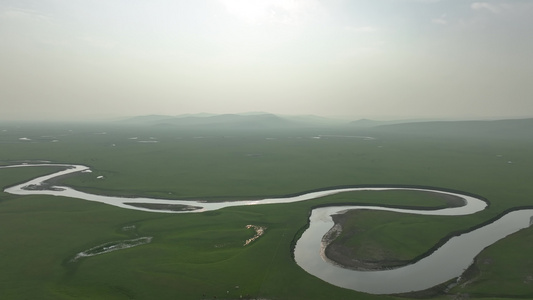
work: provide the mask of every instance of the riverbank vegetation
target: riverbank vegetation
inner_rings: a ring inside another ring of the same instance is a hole
[[[365,228],[366,235],[345,236],[344,246],[360,249],[373,259],[369,246],[393,253],[398,260],[407,261],[423,255],[442,239],[456,232],[467,230],[515,207],[532,205],[533,186],[529,183],[533,166],[531,128],[520,123],[524,130],[505,122],[495,128],[475,125],[458,131],[453,124],[399,125],[360,129],[344,127],[302,128],[287,130],[196,130],[162,127],[132,127],[114,124],[3,124],[0,136],[0,164],[26,160],[47,160],[60,163],[75,163],[90,166],[93,171],[60,179],[61,183],[90,193],[215,201],[273,197],[334,186],[387,184],[428,186],[463,191],[482,196],[490,202],[489,209],[471,216],[458,217],[412,216],[381,212],[362,212],[346,221],[354,228]],[[355,203],[425,207],[442,207],[445,201],[425,195],[395,192],[364,192],[340,194],[299,203],[228,208],[199,214],[160,214],[128,210],[80,200],[47,196],[17,196],[1,192],[0,197],[0,234],[4,243],[0,250],[1,299],[105,299],[233,299],[246,298],[287,299],[391,299],[396,297],[368,295],[335,287],[306,273],[293,262],[290,248],[296,234],[306,225],[309,211],[318,205]],[[476,259],[471,278],[447,292],[453,295],[476,297],[533,297],[529,273],[532,229],[526,229],[489,247]],[[131,239],[137,236],[153,236],[151,243],[82,259],[75,263],[67,263],[76,253],[114,241]],[[50,167],[0,169],[0,186],[5,187],[58,169]],[[260,238],[246,246],[241,245],[255,233],[247,224],[268,228]],[[136,235],[122,229],[134,225]]]
[[[420,259],[433,251],[435,246],[439,246],[455,232],[459,232],[476,225],[476,221],[464,216],[426,216],[396,213],[385,211],[363,210],[355,210],[332,217],[335,223],[342,224],[342,232],[326,249],[326,256],[336,262],[347,267],[359,270],[380,270],[407,265]]]

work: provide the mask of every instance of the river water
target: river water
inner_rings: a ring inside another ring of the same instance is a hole
[[[314,209],[310,217],[310,227],[303,234],[296,244],[294,255],[297,263],[307,272],[332,284],[341,287],[374,294],[383,294],[402,293],[427,289],[459,276],[469,267],[476,255],[480,253],[484,248],[512,233],[530,226],[530,219],[533,214],[533,209],[510,212],[494,222],[480,228],[453,238],[430,255],[413,264],[389,270],[377,271],[357,271],[336,266],[324,258],[322,249],[322,238],[333,226],[331,215],[350,209],[369,209],[369,207],[353,206],[329,207]],[[425,211],[413,211],[379,208],[380,210],[397,211],[407,213],[429,213]],[[438,215],[438,211],[433,211],[428,214]]]
[[[530,220],[533,215],[533,210],[529,209],[511,212],[492,223],[483,227],[453,238],[429,256],[411,265],[390,270],[378,271],[357,271],[340,267],[328,261],[323,255],[322,238],[333,226],[331,215],[350,209],[369,209],[393,211],[404,213],[431,215],[447,215],[451,216],[471,214],[485,209],[487,205],[483,200],[471,196],[438,190],[390,187],[349,188],[333,189],[307,193],[296,196],[243,201],[221,202],[205,202],[193,200],[170,200],[146,198],[128,198],[89,194],[63,186],[54,186],[53,190],[38,188],[46,181],[59,176],[89,170],[88,166],[64,164],[24,164],[0,167],[5,168],[47,166],[61,166],[67,169],[55,173],[39,177],[18,185],[6,188],[4,192],[20,195],[52,195],[69,197],[98,202],[123,208],[162,213],[195,213],[209,211],[234,206],[288,203],[313,199],[344,192],[370,190],[414,190],[446,194],[459,197],[465,200],[465,206],[433,210],[396,209],[376,206],[336,206],[313,209],[310,218],[310,225],[298,241],[295,247],[294,254],[297,264],[311,274],[337,286],[374,294],[385,294],[409,292],[426,289],[454,278],[460,276],[482,249],[504,237],[530,225]],[[190,209],[184,210],[166,210],[136,206],[130,204],[184,205]]]

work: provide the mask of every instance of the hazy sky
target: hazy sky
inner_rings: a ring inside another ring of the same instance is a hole
[[[173,115],[198,112],[225,113],[260,111],[287,114],[338,115],[373,118],[445,117],[465,118],[533,116],[533,0],[499,0],[483,2],[456,0],[147,0],[0,0],[0,120],[20,118],[68,118],[157,114]]]

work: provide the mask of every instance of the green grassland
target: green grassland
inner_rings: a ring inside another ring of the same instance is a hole
[[[60,163],[76,163],[90,166],[93,172],[63,178],[60,183],[93,193],[182,199],[233,200],[285,195],[334,186],[387,184],[429,186],[463,191],[482,196],[490,202],[489,209],[471,216],[457,217],[433,217],[378,213],[384,224],[373,224],[378,218],[367,218],[371,239],[386,235],[391,239],[381,239],[382,247],[395,250],[404,260],[423,255],[437,242],[452,233],[466,230],[515,207],[533,205],[533,187],[530,183],[533,161],[530,151],[533,145],[528,128],[520,132],[508,124],[500,131],[477,129],[467,135],[443,128],[439,131],[385,126],[376,129],[328,128],[277,130],[188,130],[172,127],[131,127],[108,124],[2,124],[0,134],[0,164],[23,160],[48,160]],[[229,208],[200,214],[163,214],[134,211],[63,197],[10,195],[2,192],[0,196],[0,228],[2,239],[0,250],[0,299],[213,299],[238,299],[242,297],[276,299],[394,299],[392,296],[374,296],[334,287],[308,274],[296,265],[291,256],[291,246],[298,234],[306,226],[309,210],[318,205],[356,203],[408,206],[441,207],[443,202],[432,197],[396,192],[368,192],[340,194],[300,203]],[[528,228],[490,247],[478,257],[475,280],[451,292],[483,297],[533,297],[527,266],[533,262],[527,255],[530,251],[532,231]],[[152,243],[82,259],[75,263],[68,262],[76,253],[104,243],[137,237],[153,236]],[[36,168],[0,169],[0,186],[6,187],[57,169],[40,167]],[[249,224],[268,227],[264,235],[244,248],[243,242],[254,235],[254,230],[244,228]],[[376,138],[329,137],[325,135],[370,136]],[[139,143],[138,140],[151,140],[159,143]],[[129,231],[123,228],[135,224],[135,230]],[[349,242],[357,243],[357,238],[353,237]]]
[[[403,265],[419,259],[421,255],[430,250],[430,246],[438,244],[452,233],[461,231],[476,225],[476,220],[462,216],[426,216],[407,214],[402,214],[384,211],[356,210],[348,213],[348,221],[343,226],[343,233],[334,241],[352,250],[352,256],[363,261],[376,262],[383,260],[394,262],[399,265]]]

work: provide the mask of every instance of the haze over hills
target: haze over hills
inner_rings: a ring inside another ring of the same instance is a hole
[[[533,118],[525,119],[482,120],[458,121],[435,121],[393,124],[389,124],[373,127],[372,130],[377,131],[402,134],[406,134],[422,136],[437,136],[442,137],[449,136],[471,138],[483,137],[494,138],[504,138],[533,139]]]
[[[179,116],[156,115],[138,116],[118,121],[119,124],[148,127],[172,127],[184,129],[190,128],[199,129],[236,129],[243,130],[266,129],[280,129],[303,128],[342,127],[346,129],[360,129],[424,135],[481,135],[488,136],[493,135],[506,136],[526,136],[530,133],[533,134],[533,119],[480,120],[459,121],[425,120],[402,120],[382,121],[363,119],[353,121],[310,115],[287,116],[261,112],[233,114],[212,114],[206,113],[178,115]]]
[[[390,125],[408,123],[415,123],[432,121],[433,120],[422,119],[418,119],[398,120],[382,121],[367,119],[360,119],[355,121],[351,121],[349,124],[354,127],[363,128],[367,128],[385,125]]]
[[[409,122],[414,122],[414,120],[379,121],[365,119],[356,121],[352,121],[348,119],[340,118],[325,117],[314,115],[280,115],[263,112],[251,112],[249,113],[227,114],[212,114],[208,113],[186,114],[174,116],[164,115],[155,115],[137,116],[125,119],[119,121],[119,123],[132,125],[147,126],[171,126],[188,128],[195,127],[205,128],[215,126],[225,128],[245,128],[249,129],[268,128],[284,128],[345,126],[357,128],[365,128],[378,126],[388,124],[395,124]]]
[[[139,116],[120,121],[120,123],[125,124],[144,126],[164,126],[184,128],[206,128],[210,127],[217,128],[246,128],[250,129],[292,127],[297,125],[286,119],[273,114],[264,113],[260,114],[227,114],[213,115],[205,114],[192,114],[173,116],[152,115],[148,116]]]
[[[216,127],[219,128],[263,129],[272,128],[290,128],[333,125],[347,124],[347,121],[331,119],[317,116],[281,116],[269,113],[261,113],[228,114],[221,114],[217,115],[204,113],[200,114],[190,114],[174,116],[154,115],[132,117],[119,122],[125,124],[145,126],[171,126],[187,128],[193,127],[198,128]]]

